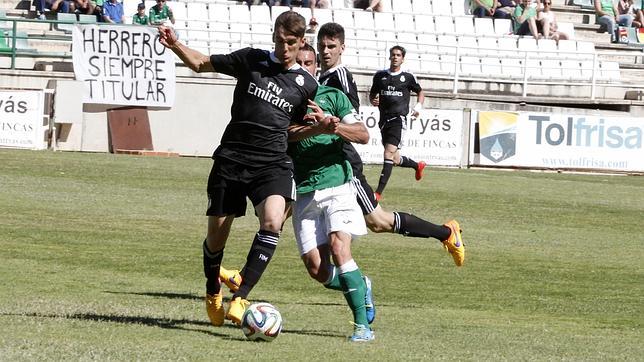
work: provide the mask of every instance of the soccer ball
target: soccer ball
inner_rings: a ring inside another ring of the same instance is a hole
[[[241,323],[242,331],[249,340],[254,341],[271,341],[278,336],[282,328],[282,318],[280,312],[272,305],[268,303],[257,303],[249,306],[243,314]]]

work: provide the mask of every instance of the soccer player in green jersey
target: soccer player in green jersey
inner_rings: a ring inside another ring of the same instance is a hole
[[[333,87],[319,86],[311,112],[305,120],[310,120],[309,124],[294,124],[289,127],[289,153],[294,161],[297,196],[293,211],[293,223],[295,235],[301,257],[311,277],[323,284],[327,288],[342,291],[353,313],[355,326],[351,341],[368,341],[374,338],[366,308],[366,300],[371,300],[369,279],[363,276],[351,253],[350,245],[353,238],[368,233],[351,181],[353,176],[351,166],[344,156],[343,147],[344,141],[366,144],[369,139],[368,131],[345,94]],[[307,43],[298,53],[297,62],[311,73],[315,73],[315,50]]]

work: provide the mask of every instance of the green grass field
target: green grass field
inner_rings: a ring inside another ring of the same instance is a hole
[[[0,150],[0,360],[288,360],[299,361],[346,360],[383,361],[406,360],[640,360],[644,357],[644,177],[487,170],[428,169],[422,182],[414,182],[410,170],[396,169],[383,198],[384,208],[410,212],[441,224],[453,217],[461,222],[467,247],[465,267],[457,268],[437,241],[374,233],[353,243],[354,259],[373,280],[377,307],[376,340],[368,344],[355,344],[345,341],[352,330],[350,313],[341,294],[324,289],[309,278],[297,254],[290,220],[286,226],[275,257],[250,299],[271,302],[279,308],[285,321],[282,335],[272,343],[247,342],[240,330],[230,324],[216,328],[208,323],[202,299],[204,288],[201,245],[205,232],[205,187],[212,160],[189,158],[147,158],[98,154]],[[242,265],[258,222],[249,209],[249,215],[235,221],[223,263],[230,268]],[[367,167],[368,178],[375,184],[380,168]]]

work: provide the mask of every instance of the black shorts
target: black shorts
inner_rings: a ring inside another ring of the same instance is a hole
[[[287,203],[295,200],[296,191],[292,169],[278,164],[273,164],[258,168],[251,168],[220,158],[215,160],[209,176],[207,189],[208,203],[206,215],[211,216],[221,216],[234,215],[238,217],[245,215],[247,203],[246,198],[250,199],[254,207],[271,195],[279,195],[284,197]],[[228,174],[235,169],[244,177],[233,179],[222,176]]]
[[[360,173],[354,174],[352,181],[351,181],[355,188],[357,192],[357,201],[364,215],[368,215],[374,211],[378,204],[375,198],[373,190],[365,178],[364,174]]]
[[[388,144],[393,145],[399,148],[402,146],[403,135],[405,128],[405,116],[397,116],[393,117],[387,116],[380,119],[379,123],[379,127],[381,132],[383,146]]]

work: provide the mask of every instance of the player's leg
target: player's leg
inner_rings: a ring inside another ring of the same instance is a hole
[[[287,203],[295,199],[295,187],[290,170],[276,167],[266,169],[264,173],[256,175],[256,181],[250,185],[248,195],[253,203],[260,224],[259,229],[255,236],[248,254],[242,273],[242,281],[239,288],[232,297],[226,317],[238,325],[248,303],[246,299],[250,292],[260,279],[275,252],[287,209]]]
[[[356,327],[351,340],[360,341],[374,339],[369,326],[373,319],[375,312],[370,298],[369,302],[372,314],[370,321],[367,312],[367,287],[361,271],[351,253],[351,242],[353,237],[366,234],[366,226],[360,216],[361,212],[354,197],[353,188],[350,184],[346,184],[323,191],[330,193],[323,203],[325,210],[327,229],[331,254],[334,265],[338,266],[338,280],[345,298],[352,311]]]
[[[392,144],[397,144],[398,147],[394,156],[394,165],[405,168],[413,168],[415,171],[415,179],[418,181],[422,179],[424,170],[427,164],[423,161],[415,161],[409,157],[400,155],[400,149],[404,143],[406,128],[406,119],[405,115],[400,117],[401,120],[391,132],[392,136]]]
[[[206,279],[206,309],[212,324],[218,326],[223,324],[224,316],[221,287],[219,279],[220,266],[223,260],[224,248],[233,222],[235,217],[244,215],[246,207],[245,197],[239,183],[231,183],[220,176],[220,164],[215,161],[210,173],[207,186],[208,206],[206,213],[208,217],[208,226],[207,235],[202,247],[203,253],[203,266]]]
[[[395,157],[399,148],[395,145],[386,143],[384,145],[383,161],[383,165],[379,180],[378,186],[375,192],[376,194],[376,198],[379,199],[383,192],[388,182],[393,170],[394,164],[396,162]],[[385,136],[383,133],[383,140]]]

